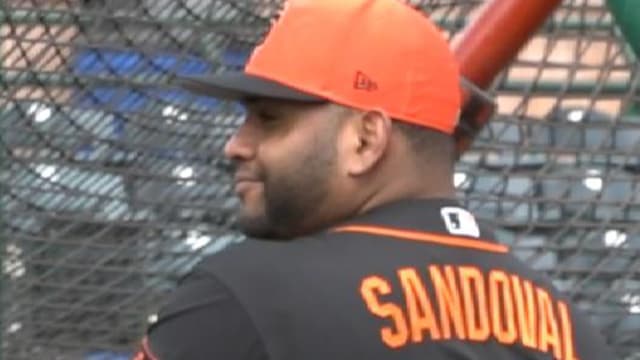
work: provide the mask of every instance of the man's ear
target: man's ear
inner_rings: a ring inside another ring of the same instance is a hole
[[[357,176],[362,175],[372,170],[382,160],[389,150],[391,140],[392,124],[392,120],[385,114],[379,111],[369,111],[359,113],[349,121],[345,137],[346,146],[346,150],[344,166],[348,175],[353,176]]]

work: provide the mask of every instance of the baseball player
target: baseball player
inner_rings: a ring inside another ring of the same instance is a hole
[[[517,359],[606,360],[614,358],[596,330],[546,279],[520,262],[456,201],[453,180],[455,148],[452,136],[461,107],[460,80],[457,64],[440,30],[421,13],[397,0],[290,0],[262,44],[256,48],[243,72],[182,80],[183,87],[198,93],[242,102],[247,109],[245,121],[227,143],[224,154],[236,164],[235,191],[243,204],[238,222],[250,239],[202,261],[182,282],[159,313],[159,320],[151,326],[136,359],[175,360],[251,359],[294,360],[415,359],[428,360]]]

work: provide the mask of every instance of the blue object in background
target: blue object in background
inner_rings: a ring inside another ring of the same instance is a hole
[[[129,76],[136,75],[147,75],[173,73],[180,75],[194,75],[206,73],[212,71],[212,67],[210,63],[195,56],[187,55],[187,56],[168,53],[145,54],[131,50],[113,50],[107,49],[93,48],[79,51],[76,55],[73,65],[75,75],[90,75],[94,76],[107,75]],[[232,56],[233,59],[238,60],[239,56]]]
[[[195,56],[166,53],[146,54],[130,50],[115,50],[95,48],[79,51],[75,58],[73,65],[75,74],[79,76],[136,76],[173,74],[179,76],[195,76],[212,72],[212,65],[208,62]],[[139,111],[150,102],[161,100],[169,105],[174,104],[178,105],[185,104],[187,99],[192,103],[193,97],[187,92],[182,90],[160,89],[153,89],[142,91],[136,91],[123,85],[119,86],[100,86],[82,90],[76,97],[76,105],[80,107],[108,109],[120,112],[126,112]],[[236,67],[242,67],[249,56],[249,52],[237,51],[230,51],[222,55],[221,59],[223,66]],[[197,97],[194,105],[207,109],[214,109],[220,102],[207,97]]]
[[[220,60],[222,65],[229,68],[243,68],[249,58],[251,54],[249,51],[237,50],[233,50],[229,49],[223,53]]]
[[[82,108],[101,109],[106,109],[121,112],[130,112],[140,110],[148,100],[142,92],[133,90],[127,88],[111,87],[96,87],[85,90],[77,95],[75,101],[75,105]]]
[[[116,140],[126,138],[128,113],[144,112],[150,109],[160,109],[174,105],[178,107],[188,106],[197,111],[212,112],[219,108],[221,102],[213,97],[195,95],[185,90],[165,87],[133,88],[127,85],[126,80],[134,76],[157,78],[169,74],[177,76],[195,76],[213,73],[214,68],[211,63],[196,56],[163,52],[151,54],[128,49],[122,50],[95,48],[87,48],[76,53],[73,63],[73,72],[77,77],[97,78],[104,77],[108,78],[119,77],[123,79],[123,83],[107,86],[98,85],[81,89],[74,96],[74,107],[93,110],[112,114],[109,138]],[[250,55],[249,51],[230,49],[222,54],[218,60],[223,67],[237,70],[243,67]],[[76,158],[81,159],[91,159],[96,150],[92,144],[81,144],[76,150]],[[173,153],[172,149],[165,149],[169,153]],[[239,103],[237,113],[241,112]],[[100,79],[95,82],[100,85]]]
[[[129,360],[133,357],[132,353],[117,352],[107,351],[94,351],[85,355],[84,360]]]
[[[136,76],[173,74],[179,76],[196,76],[213,72],[212,64],[196,56],[166,53],[147,54],[130,50],[117,50],[94,48],[78,51],[75,57],[73,65],[75,74],[79,76],[119,76],[123,77]],[[82,90],[76,98],[76,106],[88,108],[100,108],[124,112],[139,111],[150,102],[161,100],[170,104],[183,105],[188,101],[198,107],[206,109],[214,109],[218,106],[219,102],[209,97],[196,97],[183,90],[159,89],[153,89],[138,91],[129,88],[124,84],[117,86],[99,86]],[[223,67],[230,68],[242,68],[250,56],[250,51],[229,49],[220,56],[220,62]]]
[[[129,52],[100,49],[90,49],[81,51],[75,56],[74,67],[74,72],[79,75],[96,75],[113,74],[122,75],[131,74],[135,72],[142,62],[142,56],[134,52]]]
[[[206,96],[195,96],[191,93],[185,90],[177,89],[152,89],[145,91],[145,97],[148,102],[162,102],[167,104],[165,105],[176,105],[183,106],[190,105],[203,110],[215,110],[220,104],[220,100]]]

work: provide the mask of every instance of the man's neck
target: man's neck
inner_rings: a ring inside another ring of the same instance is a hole
[[[415,198],[447,198],[452,199],[456,197],[455,189],[452,184],[448,186],[445,181],[440,184],[430,181],[430,184],[419,183],[414,179],[408,179],[405,181],[394,181],[393,183],[382,186],[376,191],[362,201],[356,213],[362,214],[382,205],[399,200]]]

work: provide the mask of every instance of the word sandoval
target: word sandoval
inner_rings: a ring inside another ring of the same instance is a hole
[[[569,308],[565,302],[556,300],[545,289],[535,286],[532,282],[501,270],[482,271],[474,266],[432,265],[426,269],[433,290],[429,291],[418,270],[411,267],[399,269],[397,275],[401,289],[392,288],[391,281],[380,276],[368,276],[361,281],[360,293],[369,311],[375,316],[390,320],[390,324],[380,329],[381,342],[392,348],[400,348],[412,343],[422,343],[426,338],[434,341],[452,339],[481,342],[487,341],[490,337],[503,344],[511,345],[517,342],[525,347],[552,354],[557,360],[576,360]],[[386,300],[390,295],[397,295],[396,291],[402,291],[405,301],[401,304]]]

